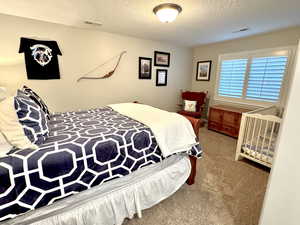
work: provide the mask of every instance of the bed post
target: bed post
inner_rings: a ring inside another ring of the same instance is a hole
[[[195,183],[196,172],[197,158],[193,157],[194,156],[189,156],[190,161],[191,165],[191,172],[189,177],[187,181],[185,182],[189,185],[191,185]]]
[[[196,171],[197,162],[197,158],[192,156],[189,156],[190,161],[191,165],[191,172],[189,177],[187,181],[185,182],[189,185],[191,185],[195,183]],[[191,123],[193,127],[196,137],[198,140],[199,131],[201,124],[201,120],[199,119],[187,116],[185,116]]]
[[[190,175],[187,181],[185,182],[189,185],[191,185],[195,183],[197,160],[197,158],[192,156],[189,156],[190,161],[191,165],[191,170]],[[201,120],[199,119],[184,115],[181,115],[187,118],[190,122],[191,123],[195,133],[197,140],[198,140],[199,131],[201,124]],[[139,103],[138,101],[134,101],[133,103]]]

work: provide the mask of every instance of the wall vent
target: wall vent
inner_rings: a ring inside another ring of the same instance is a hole
[[[232,32],[232,33],[236,33],[248,31],[250,28],[246,27],[244,28],[242,28],[238,30]]]
[[[83,22],[88,25],[98,26],[102,26],[102,24],[98,22],[92,21],[90,21],[88,20]]]

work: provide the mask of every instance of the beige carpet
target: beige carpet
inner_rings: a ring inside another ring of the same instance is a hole
[[[203,146],[204,154],[203,158],[198,160],[196,184],[191,186],[185,185],[172,196],[159,204],[149,209],[143,211],[143,216],[141,219],[135,218],[131,220],[126,220],[123,225],[257,225],[266,188],[269,170],[264,167],[246,160],[238,162],[234,161],[236,139],[231,138],[224,135],[209,131],[205,128],[200,128],[200,142]]]

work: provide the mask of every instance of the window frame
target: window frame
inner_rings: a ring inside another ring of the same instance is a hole
[[[288,85],[292,67],[292,63],[294,60],[296,50],[296,46],[285,46],[287,47],[272,48],[255,50],[247,51],[233,53],[219,54],[216,75],[216,79],[214,91],[214,100],[216,101],[233,103],[238,104],[256,106],[263,107],[273,105],[283,105],[287,94],[284,90],[287,90]],[[247,90],[250,71],[253,58],[260,57],[270,57],[273,56],[287,56],[287,62],[285,72],[282,83],[281,87],[279,100],[276,102],[255,100],[253,99],[246,99],[246,94]],[[238,98],[222,96],[219,96],[218,92],[219,88],[221,68],[223,60],[233,60],[236,59],[248,59],[247,63],[244,82],[243,89],[243,93],[242,98]]]

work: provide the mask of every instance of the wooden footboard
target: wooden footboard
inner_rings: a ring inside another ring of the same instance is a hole
[[[191,172],[189,177],[187,181],[185,182],[189,185],[191,185],[195,183],[196,171],[197,158],[193,157],[194,156],[189,156],[189,157],[191,164]]]
[[[189,156],[190,161],[191,165],[191,172],[189,177],[187,181],[185,182],[189,185],[191,185],[195,183],[196,174],[197,158],[192,156]],[[191,123],[193,127],[195,134],[198,140],[199,130],[201,126],[201,120],[196,118],[180,114],[183,116],[187,118]],[[138,101],[134,101],[134,103],[139,103]]]
[[[191,165],[191,172],[189,177],[186,183],[189,185],[191,185],[195,183],[196,173],[197,158],[192,156],[189,156],[190,161]],[[201,121],[200,119],[192,118],[194,117],[185,116],[191,123],[193,127],[195,134],[198,140],[199,130],[201,125]]]

